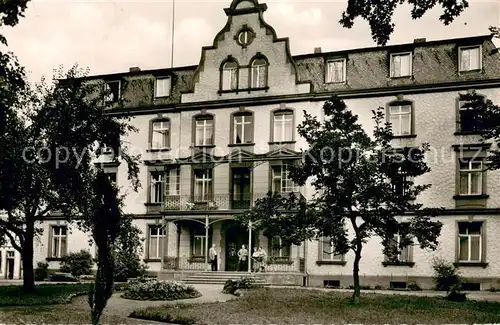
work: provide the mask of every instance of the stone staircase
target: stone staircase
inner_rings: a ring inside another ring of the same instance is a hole
[[[244,277],[246,278],[250,278],[255,285],[261,286],[266,285],[265,280],[257,274],[252,274],[245,272],[233,272],[220,271],[216,272],[204,272],[196,273],[191,275],[187,275],[182,281],[188,284],[218,284],[223,285],[227,280],[231,280],[235,281],[239,280]]]

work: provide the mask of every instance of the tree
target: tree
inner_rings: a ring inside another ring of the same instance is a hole
[[[424,160],[425,153],[429,147],[426,143],[420,148],[394,148],[391,144],[392,136],[391,125],[384,122],[383,107],[373,111],[375,126],[373,137],[368,136],[358,122],[358,117],[352,114],[341,99],[334,96],[324,104],[325,121],[321,122],[315,117],[305,111],[305,120],[298,127],[298,134],[304,138],[309,146],[301,162],[291,167],[290,176],[299,186],[310,180],[317,193],[309,203],[294,195],[282,199],[276,193],[257,201],[254,208],[238,217],[240,221],[256,223],[269,236],[281,236],[282,245],[300,244],[302,240],[323,237],[330,238],[335,254],[345,254],[350,251],[354,251],[353,276],[354,287],[353,300],[357,301],[360,295],[359,267],[363,246],[370,237],[377,236],[381,239],[385,254],[392,259],[405,247],[417,241],[422,248],[436,249],[442,224],[433,217],[441,210],[426,208],[414,201],[421,192],[429,188],[428,184],[415,184],[414,179],[430,171]],[[395,235],[400,235],[399,246],[394,243]],[[398,217],[405,217],[407,222],[398,222]]]
[[[127,281],[128,278],[136,278],[144,275],[146,271],[146,266],[142,264],[139,255],[143,250],[142,244],[145,239],[140,237],[142,231],[133,224],[133,217],[129,215],[122,216],[121,230],[114,246],[113,250],[115,261],[114,281]]]
[[[91,233],[98,249],[97,260],[97,271],[95,281],[89,293],[88,302],[91,309],[91,317],[93,325],[98,324],[103,311],[113,291],[115,263],[113,253],[113,247],[118,236],[122,228],[123,215],[121,208],[123,204],[122,198],[118,196],[118,189],[112,185],[106,174],[102,170],[97,172],[93,181],[93,189],[88,191],[94,195],[87,197],[87,210],[81,221],[81,227]]]
[[[390,37],[394,30],[395,24],[391,21],[395,10],[398,6],[408,3],[413,6],[411,13],[412,20],[420,18],[428,11],[438,5],[441,5],[443,11],[439,19],[444,25],[448,25],[468,7],[468,1],[464,0],[385,0],[381,1],[367,0],[348,0],[348,4],[346,10],[342,13],[342,17],[339,22],[344,28],[353,28],[355,18],[361,18],[367,21],[370,27],[373,40],[379,45],[386,45]]]
[[[53,157],[45,167],[49,176],[47,180],[54,197],[61,203],[56,207],[70,220],[74,221],[84,231],[92,235],[92,239],[97,247],[97,272],[94,284],[89,294],[89,302],[93,324],[98,324],[103,311],[113,291],[115,266],[115,257],[114,250],[120,237],[125,241],[129,238],[135,239],[130,218],[122,212],[124,195],[119,195],[119,190],[100,166],[94,163],[94,158],[99,157],[102,151],[94,143],[105,144],[111,149],[113,160],[121,159],[128,166],[128,178],[135,192],[139,188],[138,173],[139,169],[138,162],[139,156],[130,156],[122,138],[135,129],[126,122],[124,118],[116,118],[107,113],[106,99],[110,94],[101,83],[93,83],[82,80],[82,72],[74,66],[56,86],[43,93],[42,108],[37,116],[35,127],[44,130],[43,142]],[[116,104],[123,107],[124,102],[121,98]],[[56,206],[53,201],[47,200],[51,205]]]
[[[492,142],[493,145],[489,151],[486,163],[487,168],[491,170],[499,170],[500,168],[500,107],[492,102],[490,99],[486,99],[474,91],[471,91],[466,93],[460,94],[460,98],[463,103],[462,109],[469,109],[475,113],[469,117],[472,121],[474,128],[481,136],[483,142],[487,141]]]
[[[106,110],[110,103],[103,104],[106,93],[102,84],[83,82],[84,71],[75,66],[66,73],[60,72],[49,87],[44,80],[33,89],[29,87],[19,93],[12,110],[7,116],[6,124],[7,128],[2,145],[5,150],[0,152],[0,162],[3,172],[0,181],[2,208],[6,211],[7,219],[0,219],[0,229],[4,230],[15,248],[22,255],[24,292],[34,291],[33,252],[34,238],[42,232],[35,225],[52,214],[59,212],[69,221],[81,218],[81,207],[87,205],[86,199],[93,196],[88,184],[92,184],[94,165],[93,160],[99,153],[95,143],[104,143],[111,147],[117,159],[122,159],[128,166],[130,179],[135,190],[139,185],[136,176],[138,172],[137,157],[130,156],[122,142],[124,135],[136,130],[128,124],[125,118],[111,117]]]

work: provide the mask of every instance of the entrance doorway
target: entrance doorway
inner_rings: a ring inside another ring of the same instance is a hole
[[[234,221],[228,221],[230,224],[226,227],[225,232],[225,249],[226,254],[225,259],[225,271],[239,271],[239,259],[237,254],[243,244],[247,249],[250,256],[250,250],[248,247],[248,230],[240,225]],[[248,264],[246,263],[242,270],[243,271],[248,271]],[[252,243],[255,243],[256,238],[255,234],[252,234]]]

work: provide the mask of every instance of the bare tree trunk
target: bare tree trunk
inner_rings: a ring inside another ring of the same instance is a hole
[[[359,268],[359,264],[361,257],[361,247],[358,247],[355,251],[355,257],[353,265],[353,274],[354,290],[352,298],[353,303],[354,302],[358,302],[360,297],[360,289]]]
[[[355,257],[353,265],[353,274],[354,290],[352,298],[352,302],[355,303],[359,301],[360,297],[360,289],[359,268],[359,264],[361,257],[362,248],[362,244],[363,244],[359,227],[356,222],[356,216],[352,216],[350,219],[355,233],[355,248],[354,246]]]
[[[112,296],[114,281],[113,282],[114,271],[114,259],[109,244],[104,247],[98,247],[98,267],[94,284],[89,293],[89,304],[91,309],[92,325],[98,325],[100,319],[107,304],[108,299]]]
[[[23,292],[27,293],[31,293],[35,291],[35,287],[34,266],[33,267],[34,259],[34,222],[28,221],[26,224],[26,234],[23,241],[22,246],[22,250],[21,254],[23,267]]]

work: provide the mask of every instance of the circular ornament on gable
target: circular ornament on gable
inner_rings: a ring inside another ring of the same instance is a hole
[[[249,30],[243,30],[238,34],[237,39],[238,44],[239,44],[244,47],[248,46],[253,40],[254,38],[253,33]]]

